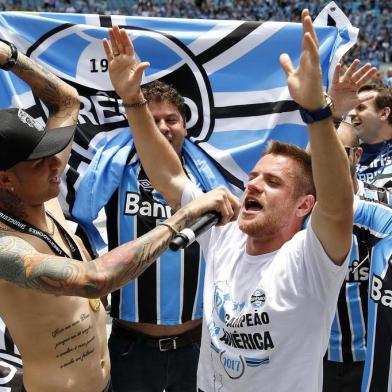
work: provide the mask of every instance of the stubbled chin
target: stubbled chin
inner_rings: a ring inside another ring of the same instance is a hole
[[[254,226],[255,226],[256,223],[254,217],[255,219],[255,215],[251,214],[252,215],[245,214],[247,213],[242,213],[239,220],[239,226],[240,230],[246,233],[247,233],[248,229]]]
[[[255,236],[258,232],[258,225],[254,222],[244,221],[240,221],[239,224],[239,229],[244,233],[249,236]]]

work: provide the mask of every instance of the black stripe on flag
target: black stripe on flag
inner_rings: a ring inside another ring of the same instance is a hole
[[[336,27],[336,22],[330,14],[328,14],[327,21],[327,25],[330,26]]]
[[[99,16],[100,22],[100,26],[103,27],[108,28],[112,27],[112,20],[111,16],[107,15],[101,15]]]
[[[43,35],[31,46],[30,46],[26,52],[26,56],[29,57],[34,50],[40,46],[40,44],[46,40],[53,35],[60,31],[64,30],[73,26],[74,24],[69,23],[65,23],[49,31]]]
[[[261,26],[261,22],[245,22],[222,39],[218,42],[197,56],[198,63],[204,64],[213,59],[222,53],[223,53],[229,49],[234,45],[242,40],[256,29]]]
[[[245,117],[262,115],[266,115],[274,113],[281,113],[294,111],[299,109],[299,105],[295,102],[291,100],[285,100],[281,101],[253,104],[218,107],[212,108],[215,118],[224,118]]]

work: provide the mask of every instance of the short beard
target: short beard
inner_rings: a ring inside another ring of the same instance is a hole
[[[243,232],[249,236],[254,237],[268,237],[275,234],[281,230],[282,225],[278,225],[278,221],[273,217],[268,218],[268,219],[261,222],[257,220],[252,222],[242,222],[242,220],[240,217],[239,224],[239,229]]]
[[[0,189],[0,199],[1,207],[6,213],[11,215],[17,218],[24,219],[26,216],[25,206],[22,200],[16,195],[12,192],[4,189]]]

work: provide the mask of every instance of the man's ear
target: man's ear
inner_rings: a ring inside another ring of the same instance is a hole
[[[4,189],[13,192],[14,190],[13,184],[12,177],[8,171],[4,171],[0,170],[0,189]]]
[[[355,151],[355,163],[358,163],[360,161],[363,151],[362,147],[358,146]]]
[[[306,216],[311,212],[316,200],[314,196],[310,194],[308,194],[300,197],[299,202],[297,209],[297,215],[298,217],[302,217]]]
[[[384,107],[385,108],[381,109],[381,112],[380,113],[381,117],[379,117],[383,120],[388,120],[389,117],[391,113],[391,108],[389,107]]]

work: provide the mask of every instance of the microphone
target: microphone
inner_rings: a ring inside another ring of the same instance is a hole
[[[178,251],[179,249],[183,249],[193,243],[198,236],[202,234],[208,230],[213,226],[217,224],[221,216],[218,212],[208,212],[202,216],[192,224],[189,228],[185,228],[173,237],[169,244],[169,248],[173,251]]]

